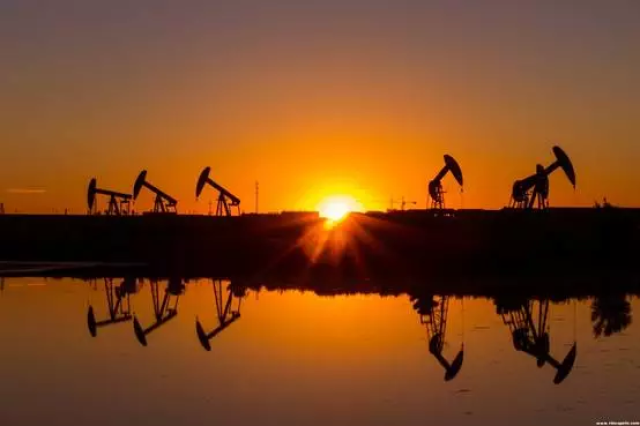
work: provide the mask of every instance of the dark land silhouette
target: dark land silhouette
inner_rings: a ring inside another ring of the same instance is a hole
[[[524,276],[542,276],[560,273],[589,273],[593,271],[635,271],[640,241],[640,210],[615,208],[588,209],[506,210],[498,211],[466,210],[455,211],[439,210],[352,214],[332,229],[327,229],[324,220],[311,213],[301,213],[223,217],[171,215],[115,216],[50,216],[0,215],[1,246],[0,258],[6,261],[127,263],[141,265],[154,275],[209,276],[232,276],[262,274],[335,273],[356,277],[384,276],[395,277],[412,276],[446,278],[487,275]]]

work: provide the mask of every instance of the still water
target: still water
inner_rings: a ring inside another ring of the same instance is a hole
[[[0,296],[0,417],[2,425],[177,425],[414,425],[441,424],[542,425],[593,424],[603,420],[640,420],[637,404],[640,388],[640,328],[631,321],[633,311],[640,308],[638,299],[629,295],[612,300],[587,299],[550,303],[534,301],[506,309],[490,299],[433,297],[433,304],[404,295],[385,297],[376,294],[323,296],[301,291],[232,291],[227,282],[191,281],[180,296],[167,291],[167,281],[134,283],[128,297],[117,279],[110,288],[107,280],[47,280],[39,278],[6,278]],[[530,328],[526,336],[549,334],[547,357],[539,366],[536,349],[524,340],[515,342],[513,330]],[[564,382],[553,384],[561,364],[575,343],[577,356]],[[94,338],[90,331],[88,313],[91,307],[95,321]],[[462,364],[454,365],[463,348]],[[202,331],[200,339],[195,327],[198,322]],[[111,318],[107,295],[112,297]],[[134,315],[139,327],[136,337]]]

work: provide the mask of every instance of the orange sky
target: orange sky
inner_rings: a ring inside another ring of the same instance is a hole
[[[462,197],[450,177],[444,182],[450,208],[499,208],[508,203],[512,181],[534,172],[536,162],[550,163],[552,144],[560,144],[573,159],[579,183],[576,193],[560,174],[551,177],[551,205],[590,205],[604,196],[617,205],[640,205],[638,163],[640,159],[640,83],[640,28],[636,21],[640,7],[637,2],[566,1],[561,7],[550,2],[532,2],[517,6],[497,0],[481,6],[467,1],[444,6],[428,2],[328,2],[322,6],[277,0],[267,8],[255,0],[227,6],[159,1],[148,7],[141,5],[79,5],[64,1],[54,6],[35,6],[11,0],[0,16],[0,44],[5,50],[0,87],[0,200],[8,211],[85,211],[85,190],[90,177],[97,177],[99,185],[129,192],[137,173],[145,167],[152,182],[180,200],[179,211],[207,211],[211,191],[195,204],[194,183],[203,166],[212,166],[212,177],[241,198],[244,211],[254,211],[254,182],[260,181],[260,211],[312,209],[328,194],[351,194],[367,209],[387,209],[389,198],[416,200],[420,208],[426,204],[426,182],[438,172],[445,152],[459,160],[466,179]],[[138,209],[150,206],[151,196],[143,195]]]

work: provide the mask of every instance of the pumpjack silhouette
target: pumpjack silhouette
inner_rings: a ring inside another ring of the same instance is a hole
[[[434,178],[429,182],[428,187],[429,198],[431,199],[431,209],[443,210],[445,207],[445,203],[444,196],[445,192],[441,183],[443,178],[450,172],[461,187],[463,184],[463,177],[461,168],[454,158],[449,155],[444,155],[444,166]]]
[[[155,322],[144,329],[136,316],[134,316],[134,332],[137,339],[142,346],[147,346],[147,337],[150,333],[159,328],[177,316],[178,312],[178,304],[180,296],[185,292],[185,286],[181,279],[174,278],[168,281],[164,294],[161,299],[158,281],[152,279],[150,284],[151,288],[152,299],[154,312]]]
[[[573,165],[567,154],[558,146],[554,146],[552,150],[557,160],[547,167],[540,164],[536,164],[536,173],[526,178],[515,181],[513,185],[510,206],[517,209],[533,209],[537,201],[537,209],[545,209],[549,207],[549,177],[556,169],[562,169],[575,190],[576,184],[576,176]]]
[[[443,351],[446,340],[446,328],[449,305],[449,296],[426,295],[422,296],[412,297],[413,306],[420,316],[420,323],[425,326],[429,342],[429,351],[436,359],[445,371],[444,381],[448,381],[453,380],[458,374],[462,367],[464,356],[464,343],[462,343],[460,349],[451,363],[443,355]]]
[[[225,281],[221,280],[213,280],[212,285],[216,310],[218,325],[208,332],[206,332],[198,318],[196,318],[196,331],[199,341],[203,348],[207,351],[211,351],[211,340],[241,317],[240,311],[242,300],[246,294],[245,289],[229,283],[225,291],[223,288]]]
[[[557,385],[565,380],[573,368],[577,353],[577,342],[574,343],[562,362],[557,361],[550,353],[550,340],[548,319],[549,315],[549,300],[541,301],[528,300],[509,307],[502,305],[498,306],[498,312],[511,332],[512,340],[515,349],[531,356],[536,359],[538,368],[542,368],[546,364],[550,365],[557,371],[553,381]]]
[[[135,278],[125,278],[119,285],[115,286],[113,278],[104,278],[104,285],[108,314],[107,319],[97,320],[93,306],[89,305],[87,316],[87,323],[88,329],[92,337],[96,337],[99,328],[130,321],[132,317],[130,296],[138,292],[138,286]]]

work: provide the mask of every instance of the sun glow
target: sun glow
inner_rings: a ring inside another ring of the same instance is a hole
[[[318,209],[320,216],[325,218],[334,223],[343,220],[350,212],[360,210],[362,209],[361,205],[353,198],[349,196],[329,196],[322,201],[318,206]]]

